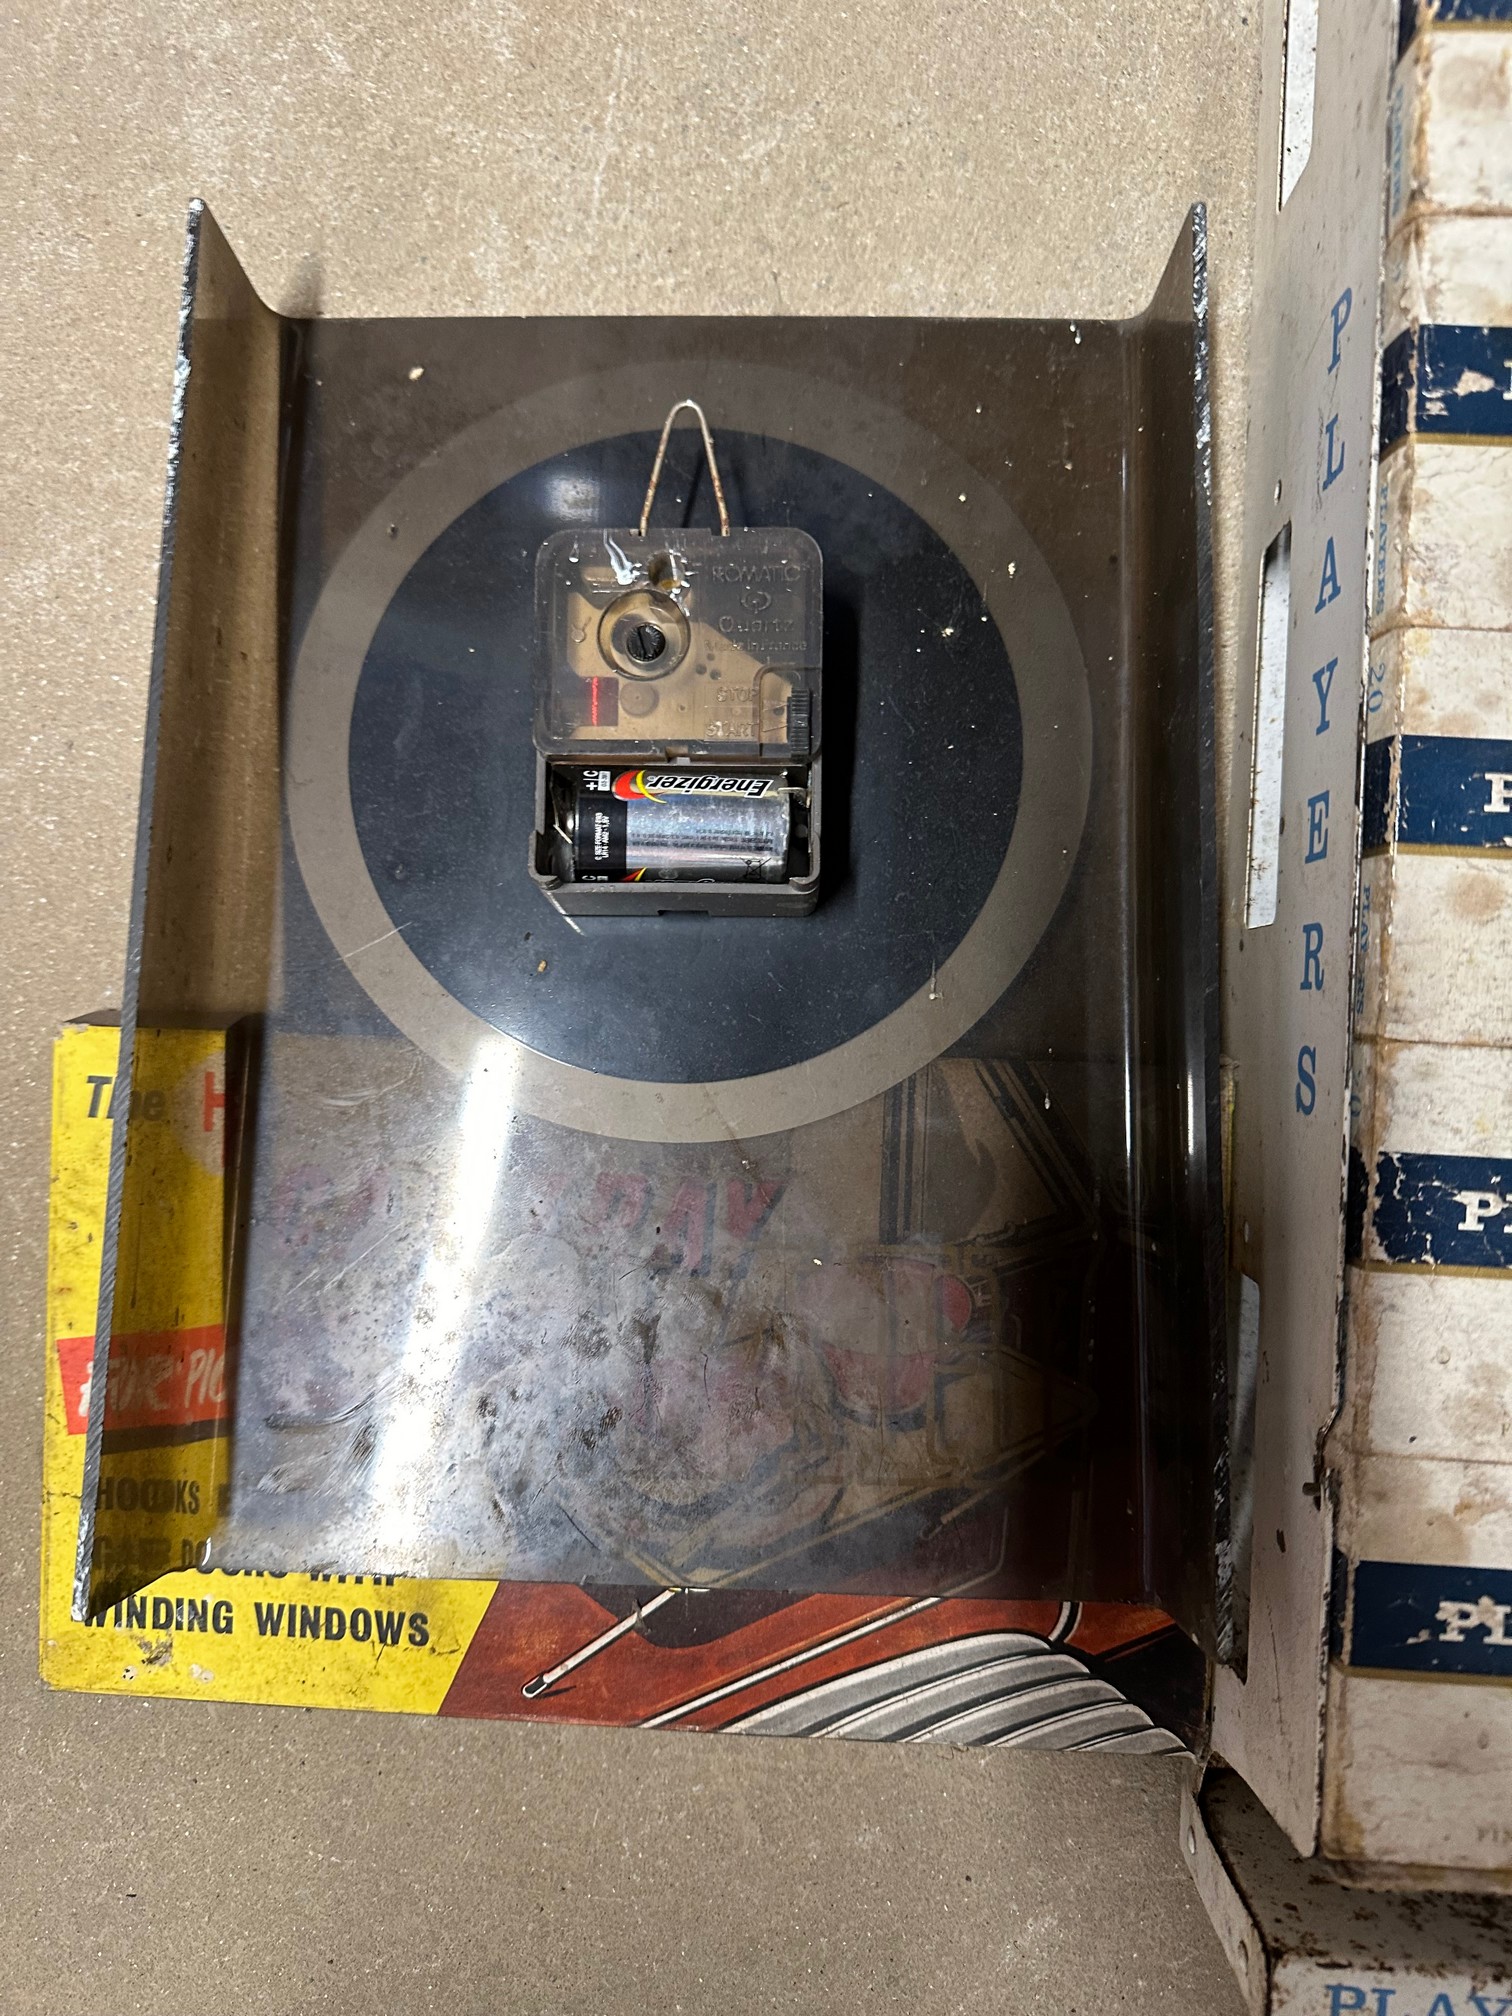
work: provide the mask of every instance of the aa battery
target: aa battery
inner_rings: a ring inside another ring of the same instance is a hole
[[[575,881],[656,881],[781,882],[787,877],[792,824],[791,791],[784,776],[679,770],[558,771],[554,779],[557,822]]]

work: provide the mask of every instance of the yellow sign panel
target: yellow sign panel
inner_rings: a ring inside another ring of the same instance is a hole
[[[435,1713],[497,1587],[491,1582],[233,1573],[187,1568],[164,1574],[84,1626],[70,1616],[119,1041],[116,1029],[71,1025],[58,1037],[54,1060],[41,1609],[41,1672],[49,1684],[66,1689]],[[123,1221],[99,1514],[103,1535],[119,1560],[189,1559],[213,1522],[227,1408],[225,1338],[225,1039],[214,1031],[139,1031],[134,1092],[143,1126],[134,1186],[136,1208]]]

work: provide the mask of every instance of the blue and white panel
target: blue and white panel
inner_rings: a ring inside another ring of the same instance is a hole
[[[1502,1867],[1512,1843],[1512,1547],[1512,1043],[1512,473],[1512,28],[1512,0],[1439,0],[1404,10],[1403,51],[1391,92],[1375,536],[1361,807],[1362,874],[1357,940],[1343,1407],[1327,1447],[1340,1484],[1325,1762],[1324,1847],[1354,1860],[1471,1870]]]

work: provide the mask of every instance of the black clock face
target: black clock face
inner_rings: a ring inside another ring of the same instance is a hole
[[[788,441],[723,430],[719,456],[736,523],[799,526],[818,541],[824,564],[824,887],[813,917],[562,919],[526,873],[534,806],[535,557],[542,540],[565,526],[625,526],[637,520],[655,435],[622,434],[535,463],[460,512],[419,557],[390,599],[363,661],[351,717],[349,760],[353,814],[364,865],[396,931],[445,992],[485,1023],[559,1063],[630,1080],[696,1084],[785,1069],[822,1054],[876,1025],[931,981],[971,927],[999,875],[1014,830],[1024,769],[1020,700],[1006,646],[974,580],[940,536],[900,497],[838,460]],[[713,522],[707,479],[692,438],[675,437],[658,509],[678,522]]]

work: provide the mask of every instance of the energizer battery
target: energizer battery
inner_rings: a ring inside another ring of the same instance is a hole
[[[685,770],[590,770],[558,773],[556,817],[573,880],[600,882],[651,881],[781,882],[787,874],[792,826],[791,789],[781,776]]]

